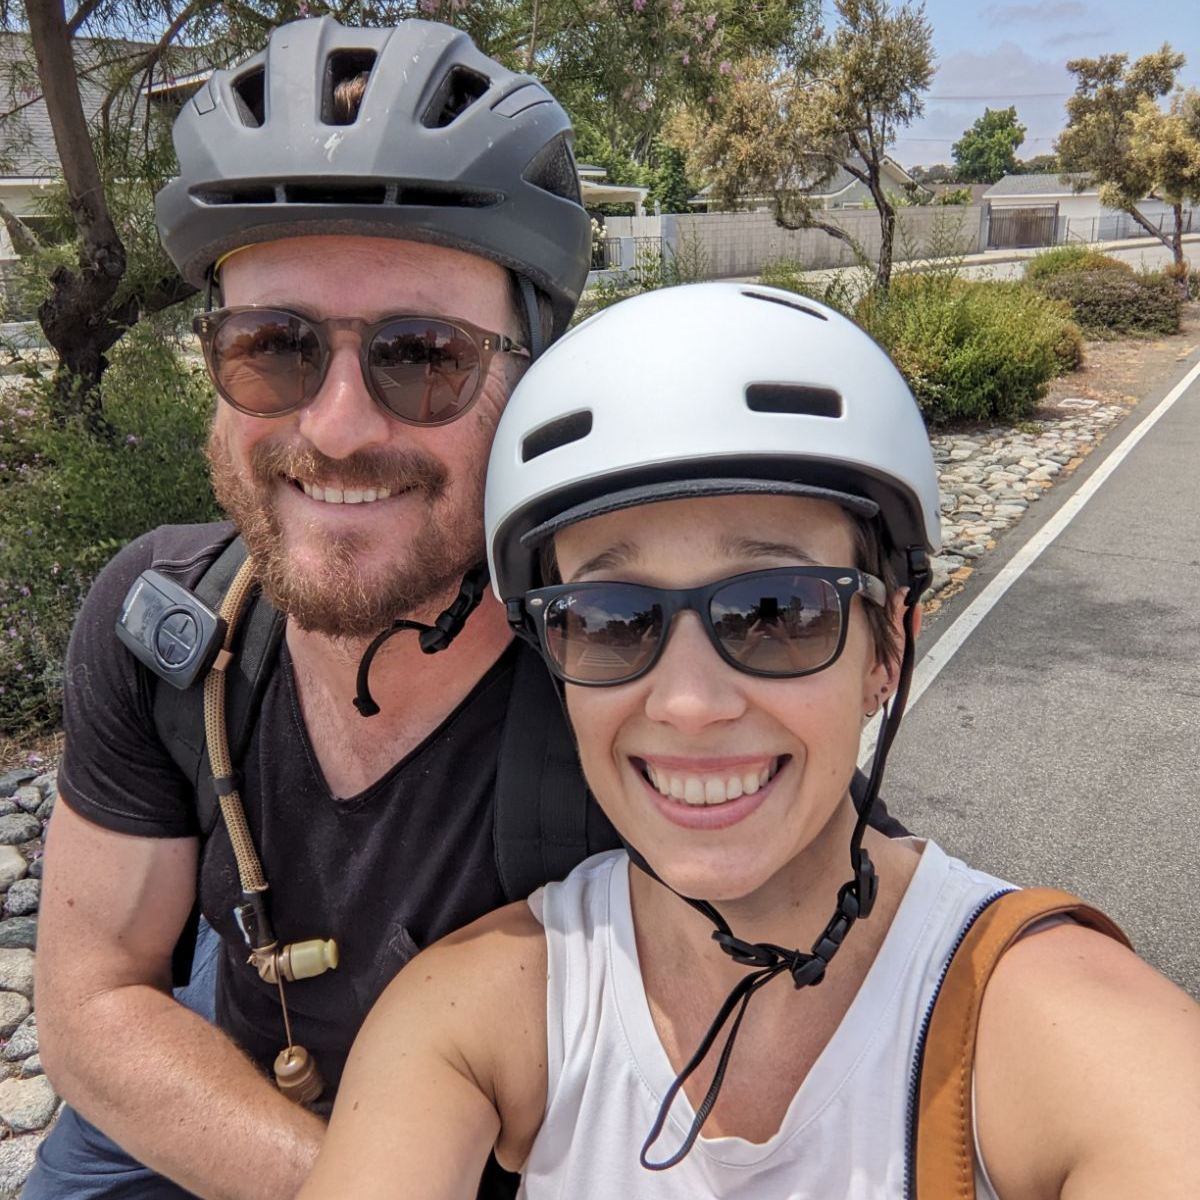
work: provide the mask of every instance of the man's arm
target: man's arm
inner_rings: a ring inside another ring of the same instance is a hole
[[[192,907],[197,867],[197,839],[138,837],[106,830],[78,815],[60,798],[49,825],[43,898],[40,911],[36,985],[41,1051],[47,1075],[60,1095],[139,1160],[207,1200],[275,1200],[293,1196],[313,1163],[324,1129],[322,1121],[285,1098],[225,1035],[171,998],[171,952]],[[136,1055],[110,1055],[104,1048],[126,1040],[132,1030],[137,1042]]]
[[[1076,925],[1062,925],[1022,940],[1002,958],[984,996],[978,1036],[976,1088],[980,1142],[989,1173],[1002,1197],[1023,1200],[1122,1200],[1142,1196],[1163,1200],[1189,1200],[1197,1194],[1200,1160],[1200,1005],[1115,941]]]
[[[352,1049],[320,1157],[300,1200],[393,1200],[397,1195],[432,1200],[474,1200],[485,1161],[494,1146],[500,1164],[511,1170],[521,1168],[540,1125],[546,1102],[546,957],[544,931],[523,901],[489,915],[429,948],[406,965],[374,1006]]]

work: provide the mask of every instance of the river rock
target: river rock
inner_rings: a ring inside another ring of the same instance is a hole
[[[39,1053],[35,1053],[27,1058],[20,1064],[19,1073],[21,1078],[30,1078],[34,1076],[44,1074]]]
[[[29,873],[29,865],[14,845],[1,845],[0,850],[0,891],[5,891]]]
[[[16,992],[0,991],[0,1038],[6,1038],[13,1034],[31,1012],[31,1006],[29,1000],[24,996]]]
[[[28,878],[16,881],[8,890],[3,909],[5,915],[10,917],[25,916],[37,912],[40,901],[41,880],[34,878]]]
[[[13,798],[2,798],[0,801],[0,816],[6,816],[23,811]]]
[[[39,820],[43,822],[48,821],[53,811],[55,800],[55,796],[48,796],[39,807],[36,814]]]
[[[11,797],[17,788],[35,779],[38,773],[36,770],[28,768],[16,768],[0,773],[0,798]]]
[[[39,1050],[36,1017],[36,1013],[31,1012],[14,1032],[3,1052],[3,1057],[10,1062],[22,1061]],[[4,1116],[0,1111],[0,1117]]]
[[[33,1167],[38,1146],[44,1139],[44,1134],[39,1132],[20,1135],[0,1142],[0,1200],[13,1200],[19,1193]]]
[[[42,1129],[48,1124],[57,1109],[59,1100],[44,1075],[26,1079],[9,1079],[0,1083],[0,1118],[15,1131],[22,1132]]]
[[[37,919],[33,916],[15,916],[0,921],[0,949],[35,949],[37,936]]]
[[[57,770],[40,775],[32,781],[32,786],[38,788],[43,797],[52,796],[57,793]]]
[[[29,999],[33,997],[34,955],[31,950],[23,948],[15,949],[0,949],[0,990],[17,992]]]
[[[41,836],[42,826],[37,816],[22,812],[0,817],[0,845],[16,845],[33,840]]]
[[[28,871],[29,875],[35,878],[41,879],[43,875],[44,863],[43,858],[39,856],[33,859],[28,866]]]
[[[12,800],[20,810],[30,813],[35,813],[45,798],[41,790],[31,783],[20,787],[13,793]]]

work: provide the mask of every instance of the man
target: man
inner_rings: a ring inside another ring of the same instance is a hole
[[[215,491],[255,554],[268,598],[288,615],[285,640],[240,769],[250,829],[265,868],[280,941],[336,938],[343,959],[337,970],[286,986],[292,1037],[311,1052],[332,1093],[355,1030],[381,987],[417,947],[504,901],[491,843],[495,750],[514,669],[503,611],[487,599],[447,650],[428,657],[410,633],[392,639],[372,663],[369,686],[380,711],[367,721],[352,707],[364,646],[399,614],[428,625],[455,599],[465,572],[482,558],[482,484],[493,425],[527,358],[517,349],[494,349],[485,372],[455,384],[456,420],[421,405],[427,394],[386,357],[416,341],[431,376],[457,348],[404,327],[379,330],[369,356],[359,352],[368,335],[340,327],[326,332],[323,361],[292,364],[315,384],[305,403],[280,416],[253,415],[270,371],[262,326],[242,362],[217,332],[208,359],[223,370],[210,446]],[[218,72],[187,105],[175,129],[181,175],[158,200],[164,242],[189,279],[218,286],[224,307],[267,306],[318,318],[446,317],[527,348],[563,330],[586,277],[591,228],[579,201],[567,116],[538,83],[503,70],[452,29],[419,21],[390,30],[345,29],[325,18],[275,29],[267,49],[233,72]],[[157,532],[128,548],[100,579],[78,623],[68,667],[68,744],[49,842],[37,989],[47,1074],[66,1100],[134,1156],[179,1184],[151,1179],[137,1195],[291,1196],[313,1160],[324,1123],[263,1077],[286,1040],[278,988],[257,977],[232,914],[239,896],[227,834],[219,827],[200,853],[192,793],[154,731],[150,679],[112,632],[127,587],[152,564],[192,586],[231,532],[209,527]],[[215,1028],[173,1001],[169,989],[171,954],[191,911],[198,876],[203,909],[222,937]],[[109,1195],[70,1173],[79,1161],[51,1140],[28,1195]]]
[[[493,426],[528,357],[564,330],[585,280],[590,247],[565,114],[536,81],[506,71],[449,28],[416,20],[388,30],[344,29],[326,17],[276,29],[265,52],[203,85],[175,127],[181,174],[159,197],[160,232],[179,268],[223,305],[197,323],[219,401],[209,445],[215,491],[249,548],[266,598],[286,616],[286,631],[233,777],[269,888],[270,914],[280,945],[333,939],[341,956],[336,969],[284,984],[248,965],[245,896],[226,827],[201,838],[196,792],[163,743],[155,681],[112,633],[129,586],[150,566],[193,588],[233,536],[230,526],[161,529],[125,549],[98,580],[77,624],[67,668],[66,750],[49,847],[37,969],[43,1059],[50,1079],[72,1107],[45,1145],[26,1197],[291,1197],[313,1162],[349,1044],[376,995],[418,948],[509,899],[497,859],[497,751],[511,720],[537,727],[562,720],[557,711],[513,711],[514,679],[529,651],[512,645],[503,610],[486,598],[443,651],[427,656],[411,631],[378,643],[396,619],[454,632],[482,550],[482,486]],[[215,993],[201,953],[181,1005],[170,995],[171,960],[196,896],[220,939]],[[303,1046],[327,1084],[310,1112],[269,1082],[271,1068],[293,1063],[292,1045]],[[612,838],[602,829],[576,857]]]

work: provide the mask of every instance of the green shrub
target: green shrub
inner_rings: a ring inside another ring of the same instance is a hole
[[[897,277],[885,297],[874,294],[859,305],[858,319],[885,348],[906,377],[928,421],[935,423],[966,419],[1016,422],[1031,415],[1051,379],[1067,370],[1078,350],[1078,330],[1074,330],[1067,307],[1021,282],[973,282],[954,277],[913,274]]]
[[[1161,274],[1139,274],[1106,268],[1068,273],[1041,280],[1037,286],[1047,296],[1065,302],[1071,307],[1075,320],[1086,334],[1099,337],[1138,334],[1147,335],[1171,334],[1179,332],[1181,297],[1176,283]]]
[[[806,276],[804,269],[795,261],[784,258],[765,264],[760,275],[760,281],[765,285],[791,291],[822,303],[852,317],[864,294],[870,291],[874,280],[874,272],[857,267],[844,268]]]
[[[1024,275],[1027,282],[1034,282],[1065,274],[1086,271],[1109,269],[1131,275],[1135,272],[1130,264],[1100,252],[1089,246],[1077,243],[1059,246],[1040,252],[1026,263]]]
[[[0,393],[0,446],[6,456],[0,475],[0,733],[21,733],[57,720],[62,678],[62,660],[74,615],[94,576],[122,544],[157,524],[209,520],[218,515],[211,495],[203,449],[212,401],[202,366],[187,362],[163,322],[136,326],[115,349],[103,383],[104,413],[115,432],[110,439],[89,434],[81,420],[60,428],[46,419],[48,380],[36,372]]]

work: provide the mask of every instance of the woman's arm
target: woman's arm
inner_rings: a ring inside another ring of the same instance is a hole
[[[976,1084],[980,1141],[986,1166],[1003,1200],[1124,1200],[1142,1196],[1163,1200],[1190,1200],[1197,1195],[1200,1164],[1200,1005],[1118,943],[1080,926],[1056,927],[1018,942],[1001,960],[985,995],[979,1025]]]
[[[546,1092],[546,956],[543,930],[523,902],[492,913],[418,955],[396,977],[373,1008],[354,1043],[319,1159],[298,1200],[373,1200],[406,1195],[428,1200],[474,1200],[487,1155],[495,1147],[503,1165],[512,1169],[522,1164],[542,1119]]]

